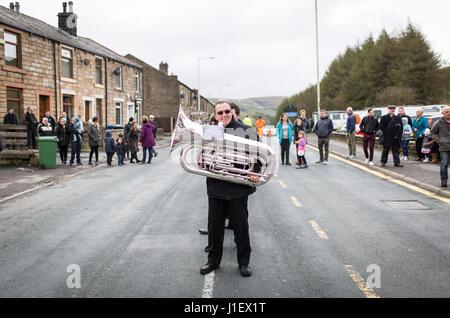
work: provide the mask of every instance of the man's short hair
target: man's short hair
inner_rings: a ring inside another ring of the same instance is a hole
[[[405,110],[404,107],[403,108],[402,106],[397,109],[399,110]]]
[[[232,103],[230,101],[226,100],[219,100],[214,106],[214,112],[215,112],[216,107],[221,104],[228,104],[230,107],[231,109],[231,105]]]
[[[92,118],[92,122],[97,122],[98,121],[98,117],[96,116]]]
[[[374,110],[371,108],[369,108],[368,110],[368,114],[369,113]]]
[[[236,114],[236,115],[240,115],[240,110],[239,106],[234,103],[231,103],[230,105],[232,110],[233,109],[234,109]]]

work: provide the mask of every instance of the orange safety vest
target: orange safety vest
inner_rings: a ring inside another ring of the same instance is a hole
[[[258,134],[259,137],[262,137],[263,135],[263,129],[265,125],[265,121],[262,119],[258,119],[256,123]]]

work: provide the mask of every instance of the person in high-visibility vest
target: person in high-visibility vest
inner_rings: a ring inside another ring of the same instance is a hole
[[[261,137],[259,138],[263,137],[263,130],[265,126],[265,122],[262,118],[261,115],[257,121],[256,122],[258,136]]]

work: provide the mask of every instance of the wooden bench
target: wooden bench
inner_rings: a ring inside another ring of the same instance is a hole
[[[2,140],[3,150],[0,155],[0,164],[22,164],[29,161],[35,155],[35,151],[25,150],[27,143],[27,129],[26,125],[14,125],[0,124],[0,137]]]

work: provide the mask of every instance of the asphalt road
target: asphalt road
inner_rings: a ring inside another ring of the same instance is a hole
[[[331,158],[328,166],[314,164],[319,154],[309,149],[306,155],[310,165],[308,170],[297,170],[293,167],[281,166],[272,180],[251,196],[249,201],[252,278],[243,278],[239,275],[232,232],[227,230],[221,267],[216,272],[208,289],[214,298],[266,297],[450,297],[450,212],[449,205]],[[188,174],[178,165],[170,161],[167,148],[162,150],[152,165],[128,165],[124,167],[100,168],[21,197],[0,204],[0,297],[202,297],[205,290],[205,276],[199,275],[199,268],[206,263],[207,255],[203,250],[208,238],[199,234],[197,229],[206,227],[207,209],[206,184],[204,177]],[[69,289],[65,283],[70,274],[66,270],[70,264],[77,264],[81,271],[81,288]],[[403,202],[400,210],[386,204],[385,200],[418,201],[426,210],[415,210]],[[365,283],[371,272],[366,271],[371,264],[380,268],[378,286],[371,288]],[[291,162],[295,162],[293,148],[291,148]],[[273,138],[274,149],[278,152],[279,147]]]

